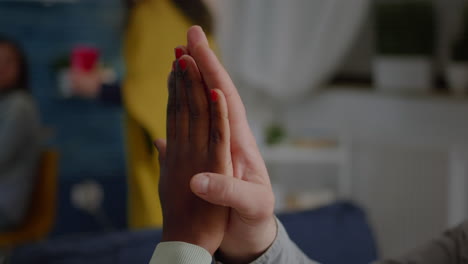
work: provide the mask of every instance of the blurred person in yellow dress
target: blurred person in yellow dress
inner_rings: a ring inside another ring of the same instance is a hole
[[[165,137],[166,129],[167,75],[167,67],[174,59],[174,55],[167,51],[177,48],[173,51],[178,55],[184,47],[178,45],[185,42],[187,29],[193,24],[200,24],[210,36],[212,29],[212,20],[208,9],[201,0],[134,0],[129,3],[129,12],[125,37],[125,46],[124,51],[126,74],[124,81],[121,85],[102,85],[102,72],[99,68],[89,72],[72,72],[71,76],[74,95],[95,98],[112,98],[118,102],[122,101],[126,110],[126,133],[129,195],[128,202],[128,224],[132,228],[162,227],[162,216],[158,193],[159,171],[158,154],[154,149],[152,140],[158,138]]]

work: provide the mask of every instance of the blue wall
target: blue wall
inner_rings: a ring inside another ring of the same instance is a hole
[[[71,207],[69,200],[69,188],[74,183],[91,178],[103,183],[105,190],[105,208],[114,225],[119,228],[126,227],[125,214],[126,199],[125,166],[122,125],[123,113],[121,107],[105,105],[97,102],[75,99],[63,100],[58,93],[53,70],[51,65],[58,57],[69,53],[72,47],[79,43],[92,44],[100,49],[104,61],[118,67],[122,64],[120,53],[124,27],[125,9],[121,0],[78,0],[72,4],[63,4],[44,5],[39,3],[15,1],[0,1],[0,33],[17,40],[25,50],[29,61],[32,91],[39,104],[44,124],[54,130],[54,138],[50,143],[60,151],[60,200],[55,235],[69,232],[101,230],[99,225],[91,218]]]

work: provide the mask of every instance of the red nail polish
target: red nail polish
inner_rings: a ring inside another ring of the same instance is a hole
[[[217,102],[218,100],[218,95],[216,91],[215,90],[211,90],[210,93],[210,98],[212,102]]]
[[[183,50],[179,47],[175,48],[175,53],[176,59],[179,59],[182,55],[183,57],[184,53]]]
[[[173,61],[172,66],[172,71],[175,71],[176,67],[175,63],[177,62],[175,61]]]
[[[179,63],[179,68],[180,66],[181,70],[185,71],[187,67],[187,64],[185,60],[181,59],[177,62]]]

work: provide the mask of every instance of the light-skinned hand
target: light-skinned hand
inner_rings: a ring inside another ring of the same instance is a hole
[[[219,256],[224,263],[248,263],[254,260],[269,248],[276,236],[277,228],[274,213],[274,197],[266,167],[247,121],[245,108],[235,86],[230,77],[209,46],[207,39],[202,29],[198,26],[192,26],[187,33],[187,46],[188,52],[194,59],[199,69],[204,82],[208,89],[220,89],[225,95],[229,114],[230,140],[230,148],[234,177],[227,177],[221,173],[202,173],[194,176],[190,184],[193,192],[201,198],[213,204],[224,206],[231,208],[225,234],[219,252]]]

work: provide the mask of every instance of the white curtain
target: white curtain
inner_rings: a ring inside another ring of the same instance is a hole
[[[284,101],[302,96],[305,92],[316,89],[334,73],[346,53],[351,46],[368,10],[369,0],[220,0],[219,6],[217,35],[224,63],[230,71],[234,78],[241,82],[258,88],[280,101]]]

